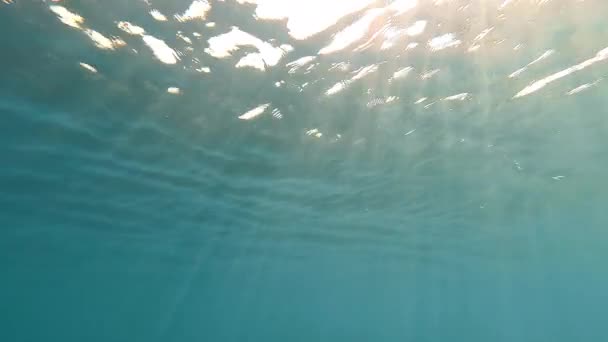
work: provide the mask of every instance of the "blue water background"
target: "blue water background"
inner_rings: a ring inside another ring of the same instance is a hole
[[[141,1],[64,1],[59,4],[86,17],[86,24],[105,34],[123,37],[128,46],[113,50],[99,50],[83,32],[62,24],[43,1],[18,1],[0,6],[0,341],[605,341],[608,303],[608,186],[606,179],[608,164],[608,61],[600,61],[553,82],[534,93],[514,98],[527,85],[591,58],[608,46],[607,5],[602,1],[551,1],[545,4],[522,0],[502,19],[496,2],[460,1],[446,7],[425,3],[400,20],[408,23],[424,17],[431,22],[420,43],[447,31],[474,38],[484,27],[495,26],[490,41],[477,52],[468,52],[469,39],[456,48],[433,52],[426,47],[410,52],[374,48],[357,54],[350,49],[321,58],[312,72],[289,74],[286,62],[316,53],[340,30],[364,14],[358,11],[307,41],[290,37],[283,21],[254,20],[254,6],[215,1],[207,20],[218,24],[210,29],[203,21],[158,23],[149,16],[149,5]],[[234,24],[264,40],[291,44],[294,48],[279,64],[264,71],[233,66],[248,48],[227,59],[212,58],[203,52],[209,37],[229,31]],[[118,20],[130,20],[184,54],[176,65],[161,64],[139,39],[116,29]],[[346,76],[330,66],[346,60],[358,67],[380,62],[378,71],[332,97],[325,91]],[[239,120],[239,116],[264,102],[281,111],[281,119],[267,112],[252,120]],[[189,1],[153,2],[164,14],[184,11]],[[176,33],[202,32],[190,56]],[[555,51],[551,57],[533,65],[517,79],[507,76],[550,49]],[[401,82],[388,82],[393,72],[410,64],[417,73]],[[190,57],[197,56],[212,70],[208,75],[193,71]],[[396,103],[375,106],[373,100],[398,95]],[[464,102],[440,99],[463,92],[470,94]],[[426,82],[419,75],[434,68],[441,70]],[[572,88],[591,83],[588,89],[568,95]],[[95,66],[97,74],[80,66],[80,62]],[[167,93],[167,87],[179,87],[180,95]],[[303,91],[302,82],[319,82]],[[424,95],[428,102],[415,104]],[[469,12],[458,9],[468,3]]]

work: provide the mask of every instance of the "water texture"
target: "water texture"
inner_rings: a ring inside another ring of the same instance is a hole
[[[0,341],[603,341],[606,335],[608,228],[608,143],[608,2],[597,0],[309,0],[211,0],[0,1]]]

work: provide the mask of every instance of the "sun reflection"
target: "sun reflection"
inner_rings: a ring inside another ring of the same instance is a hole
[[[509,78],[513,78],[518,76],[521,74],[531,66],[547,58],[552,55],[555,51],[551,49],[546,51],[540,56],[536,59],[529,63],[525,66],[515,71],[509,75]]]
[[[62,6],[54,5],[49,7],[51,11],[55,13],[60,21],[65,24],[71,27],[76,28],[81,28],[81,26],[84,22],[84,18],[77,14],[70,11],[66,8]]]
[[[170,87],[167,89],[167,93],[175,95],[179,95],[181,92],[180,88],[176,87]]]
[[[184,13],[175,15],[176,20],[182,22],[188,21],[196,19],[204,20],[211,8],[211,6],[208,1],[204,0],[197,0],[192,2],[188,8]]]
[[[149,35],[143,35],[142,38],[144,42],[152,51],[155,57],[165,64],[176,64],[179,59],[177,52],[170,47],[162,40]]]
[[[244,113],[238,117],[239,119],[244,120],[250,120],[264,113],[266,110],[270,105],[270,103],[266,103],[258,106]]]
[[[368,31],[370,26],[373,21],[384,13],[383,9],[374,9],[369,11],[359,20],[350,26],[335,35],[331,43],[319,51],[319,54],[330,54],[342,50],[363,38]]]
[[[154,9],[149,12],[150,14],[155,20],[160,21],[167,21],[167,17],[159,11],[155,9]]]
[[[251,46],[256,48],[258,52],[248,53],[237,62],[236,67],[252,67],[263,71],[269,66],[275,66],[282,59],[284,55],[292,50],[291,46],[286,44],[276,47],[248,33],[241,30],[237,27],[233,27],[228,33],[213,37],[208,40],[209,47],[205,49],[206,53],[216,58],[224,58],[229,57],[242,46]]]
[[[588,89],[592,87],[597,85],[602,79],[601,78],[591,83],[586,83],[576,87],[572,89],[565,94],[569,95],[573,95],[579,93]]]
[[[236,0],[240,3],[249,3],[257,5],[256,10],[256,16],[261,19],[287,19],[289,32],[294,38],[300,40],[305,39],[330,27],[343,17],[366,8],[375,2],[372,0],[332,0],[334,1],[320,0],[297,1],[291,0]]]
[[[83,17],[73,12],[62,6],[56,5],[49,6],[49,8],[57,17],[62,23],[70,27],[80,30],[85,33],[97,48],[105,50],[113,50],[116,48],[126,45],[124,41],[118,37],[113,37],[109,38],[97,31],[84,26],[85,20]]]
[[[98,70],[94,67],[89,64],[82,62],[80,62],[79,65],[86,70],[92,73],[98,73]]]
[[[461,41],[455,37],[454,33],[448,33],[443,35],[432,38],[428,43],[429,47],[432,51],[437,51],[445,49],[451,47],[455,47],[460,45]]]
[[[154,58],[164,64],[176,66],[199,77],[216,70],[212,63],[227,63],[234,69],[247,68],[266,73],[266,85],[278,92],[305,92],[328,102],[355,91],[362,92],[361,103],[369,108],[395,103],[423,104],[424,108],[438,108],[446,102],[480,98],[474,84],[461,85],[462,77],[453,65],[442,63],[451,58],[457,59],[481,74],[486,86],[502,82],[507,94],[519,98],[536,92],[547,85],[608,58],[608,49],[601,50],[593,57],[542,78],[530,81],[524,79],[535,70],[542,70],[557,51],[549,46],[541,46],[542,37],[520,27],[523,22],[537,15],[531,8],[546,9],[557,3],[543,0],[520,1],[502,0],[388,0],[384,1],[370,0],[237,0],[231,4],[253,16],[252,20],[263,21],[275,30],[256,30],[255,25],[232,22],[220,14],[223,9],[216,1],[192,0],[170,12],[166,7],[159,7],[164,13],[146,1],[142,19],[113,18],[111,24],[113,31],[102,26],[90,27],[89,22],[66,4],[49,4],[49,9],[61,23],[84,34],[95,48],[111,52],[131,43],[130,56],[141,58]],[[283,113],[270,101],[237,116],[244,120],[250,120],[272,110],[273,117],[283,117]],[[595,77],[575,87],[561,90],[562,94],[573,95],[594,87],[602,78]],[[540,53],[524,63],[517,65],[504,58],[516,54],[520,55],[537,46]],[[495,58],[501,58],[506,68],[496,75],[485,75],[485,66],[496,63]],[[439,83],[449,88],[440,94],[427,85]],[[151,53],[138,54],[137,44],[145,45]],[[166,84],[167,93],[181,93],[181,89]],[[535,22],[539,30],[551,30]],[[415,70],[418,77],[407,76]],[[159,28],[175,30],[163,33]],[[521,19],[513,14],[521,14],[527,19]],[[92,71],[85,63],[82,68]],[[122,37],[115,36],[117,30]]]
[[[592,58],[586,60],[580,63],[570,67],[548,76],[540,80],[533,82],[527,86],[515,95],[514,98],[517,98],[525,96],[537,91],[543,88],[547,85],[559,79],[567,76],[573,73],[584,69],[598,62],[608,59],[608,47],[600,51]]]

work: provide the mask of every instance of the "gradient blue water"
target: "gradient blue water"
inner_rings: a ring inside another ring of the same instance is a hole
[[[335,25],[304,41],[290,37],[284,21],[254,20],[255,6],[215,1],[207,19],[177,22],[171,14],[184,12],[190,2],[94,1],[18,1],[0,4],[0,310],[0,341],[601,341],[606,334],[608,227],[606,170],[608,166],[608,104],[606,80],[608,61],[597,53],[608,46],[607,5],[601,1],[516,1],[500,9],[500,1],[454,1],[442,3],[424,2],[400,17],[380,17],[361,41],[366,41],[382,24],[402,28],[417,20],[428,20],[424,35],[399,41],[393,49],[381,49],[381,39],[364,51],[349,49],[318,57],[314,69],[289,72],[288,62],[317,53],[340,31],[362,16],[367,8],[344,17]],[[209,38],[229,31],[233,24],[275,46],[285,43],[294,46],[277,64],[263,71],[234,66],[251,48],[243,48],[228,58],[215,58],[205,53]],[[116,27],[122,19],[141,26],[179,52],[179,61],[171,66],[158,61],[138,36],[129,35]],[[84,24],[107,36],[121,37],[127,46],[103,50],[83,32]],[[64,25],[50,9],[57,4],[86,18],[81,29]],[[463,41],[459,46],[433,51],[426,41],[450,31]],[[379,70],[361,79],[343,82],[347,87],[334,95],[327,91],[338,81],[351,79],[359,68],[375,64]],[[248,121],[238,117],[264,102],[271,105],[265,113]],[[494,27],[478,50],[470,49],[481,29]],[[414,70],[402,81],[391,79],[393,72],[410,65]],[[554,51],[516,77],[508,76],[550,50]],[[148,13],[153,7],[168,15],[168,22],[156,22]],[[548,81],[535,92],[516,96],[538,79]],[[192,49],[175,35],[178,30],[193,40]],[[550,76],[577,65],[579,69],[560,78]],[[350,71],[334,67],[339,62],[350,62]],[[418,49],[404,50],[410,41],[420,42]],[[445,98],[467,92],[463,101]],[[440,72],[428,79],[422,76],[435,68]],[[167,93],[168,87],[179,87],[180,94]],[[208,65],[209,74],[193,70]],[[96,74],[78,64],[95,66]],[[369,6],[379,7],[391,2],[380,1]]]

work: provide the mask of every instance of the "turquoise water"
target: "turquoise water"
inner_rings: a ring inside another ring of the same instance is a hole
[[[18,1],[0,0],[0,157],[0,266],[0,341],[602,341],[606,334],[608,227],[606,170],[608,166],[608,49],[607,2],[596,0],[291,1]]]

